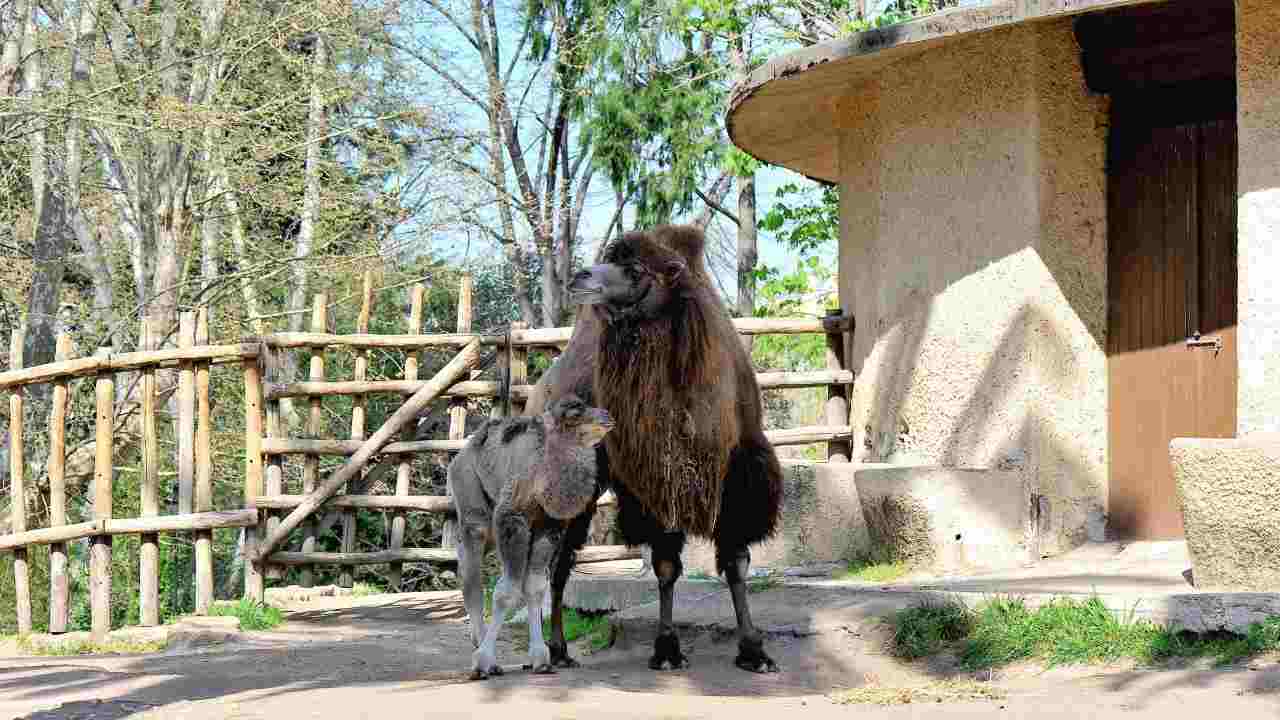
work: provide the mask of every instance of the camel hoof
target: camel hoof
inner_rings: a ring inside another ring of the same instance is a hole
[[[471,672],[469,679],[473,681],[479,681],[487,679],[488,675],[484,671],[476,669]]]
[[[689,666],[688,658],[681,651],[678,637],[673,634],[668,635],[660,635],[655,641],[654,653],[649,662],[649,668],[656,671],[671,670],[678,670]]]
[[[568,655],[567,646],[561,646],[548,644],[551,659],[550,664],[555,667],[569,669],[580,668],[580,663]]]
[[[529,666],[533,673],[533,674],[546,675],[556,674],[555,668],[549,663],[539,664],[536,668]]]
[[[766,674],[779,672],[779,668],[773,659],[764,651],[762,641],[744,641],[740,643],[738,655],[734,663],[740,669],[759,674]]]
[[[495,665],[487,670],[487,675],[496,677],[504,675],[504,669],[499,665]]]

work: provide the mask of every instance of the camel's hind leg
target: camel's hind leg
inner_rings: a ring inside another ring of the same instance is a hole
[[[469,621],[472,644],[474,648],[479,648],[483,636],[484,626],[484,587],[483,562],[488,531],[487,526],[467,521],[461,529],[461,540],[457,550],[459,571],[465,607]]]
[[[495,515],[494,524],[497,548],[503,571],[494,593],[492,622],[487,628],[479,648],[473,654],[473,672],[476,677],[481,678],[491,675],[500,675],[503,671],[496,659],[496,644],[499,633],[508,613],[518,608],[523,599],[524,587],[530,548],[531,533],[527,520],[519,513],[498,511]]]

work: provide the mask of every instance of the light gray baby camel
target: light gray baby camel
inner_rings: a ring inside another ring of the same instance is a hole
[[[542,607],[548,584],[548,571],[566,521],[582,513],[596,495],[596,446],[614,425],[605,410],[589,407],[574,395],[567,395],[552,405],[541,417],[519,417],[489,421],[477,431],[448,467],[448,479],[459,521],[458,567],[475,651],[472,658],[473,677],[479,679],[503,673],[496,659],[496,641],[507,614],[525,603],[528,609],[530,670],[540,673],[554,672],[542,632]],[[482,565],[485,551],[495,544],[503,573],[494,591],[491,625],[484,627],[484,591]]]

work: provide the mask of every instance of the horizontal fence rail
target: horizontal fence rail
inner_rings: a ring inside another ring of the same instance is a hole
[[[159,624],[159,535],[167,533],[190,534],[195,550],[196,613],[207,613],[213,599],[212,530],[243,528],[244,596],[262,601],[267,581],[284,579],[287,567],[303,586],[313,583],[315,566],[337,566],[339,585],[351,586],[356,566],[387,565],[387,583],[399,590],[404,563],[455,563],[453,501],[446,495],[413,495],[414,456],[424,453],[453,453],[465,447],[469,398],[500,399],[503,383],[479,379],[478,348],[496,349],[499,377],[508,374],[511,411],[520,415],[535,386],[529,379],[530,350],[561,352],[572,336],[572,327],[530,329],[518,322],[503,334],[472,332],[471,285],[466,275],[459,291],[457,333],[422,334],[425,286],[410,289],[406,334],[371,334],[372,276],[367,273],[356,334],[333,334],[325,295],[314,298],[309,332],[270,333],[230,344],[210,344],[207,311],[181,313],[174,347],[159,348],[159,338],[173,332],[143,320],[137,352],[103,350],[77,358],[68,336],[60,336],[54,363],[23,367],[20,333],[11,342],[11,369],[0,373],[0,388],[10,394],[11,533],[0,536],[0,551],[14,552],[20,633],[31,631],[28,547],[50,546],[50,632],[66,631],[69,587],[66,543],[89,538],[89,590],[93,634],[106,633],[111,618],[111,537],[140,535],[140,618],[143,625]],[[843,359],[854,318],[836,313],[820,318],[740,318],[733,321],[740,335],[824,334],[828,345],[825,370],[757,373],[761,390],[827,387],[824,424],[766,431],[769,441],[777,446],[825,443],[830,462],[851,458],[848,391],[855,378]],[[243,508],[213,509],[211,433],[218,425],[210,395],[210,367],[239,363],[243,395]],[[78,522],[68,522],[64,460],[70,380],[91,377],[96,414],[92,429],[94,485]],[[49,418],[49,528],[27,527],[28,488],[23,457],[25,387],[52,384],[52,408]],[[139,518],[113,516],[112,485],[118,425],[133,422],[141,469]],[[404,547],[410,513],[429,513],[445,524],[440,548]],[[383,513],[388,547],[357,551],[355,529],[358,512]],[[417,438],[415,420],[436,399],[448,403],[448,438]],[[173,425],[173,491],[162,493],[158,433],[161,418]],[[370,352],[376,350],[403,353],[402,378],[368,379]],[[639,549],[616,545],[588,545],[577,554],[577,563],[640,559]],[[326,398],[351,398],[349,435],[338,437],[324,414]],[[420,378],[418,352],[435,349],[458,353],[433,379]],[[326,367],[326,353],[336,348],[356,355],[352,379],[337,379]],[[392,396],[395,404],[382,428],[367,427],[367,400],[378,395]],[[268,352],[298,353],[298,380],[276,378]],[[340,522],[340,552],[318,550],[323,529]],[[292,437],[281,408],[295,400],[296,425],[306,437]],[[381,495],[369,492],[390,470],[394,490]],[[321,471],[321,457],[345,458],[342,466]],[[613,493],[605,493],[596,507],[617,506]],[[171,395],[172,414],[158,412],[162,398]],[[160,512],[162,497],[175,498],[168,515]],[[285,468],[301,465],[301,474],[286,474]],[[500,415],[502,403],[494,402],[492,416]]]

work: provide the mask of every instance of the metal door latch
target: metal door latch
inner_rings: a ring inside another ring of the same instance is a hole
[[[1223,349],[1223,343],[1221,337],[1217,336],[1204,337],[1197,331],[1193,336],[1186,339],[1185,343],[1188,348],[1197,348],[1206,347],[1213,348],[1215,356]]]

